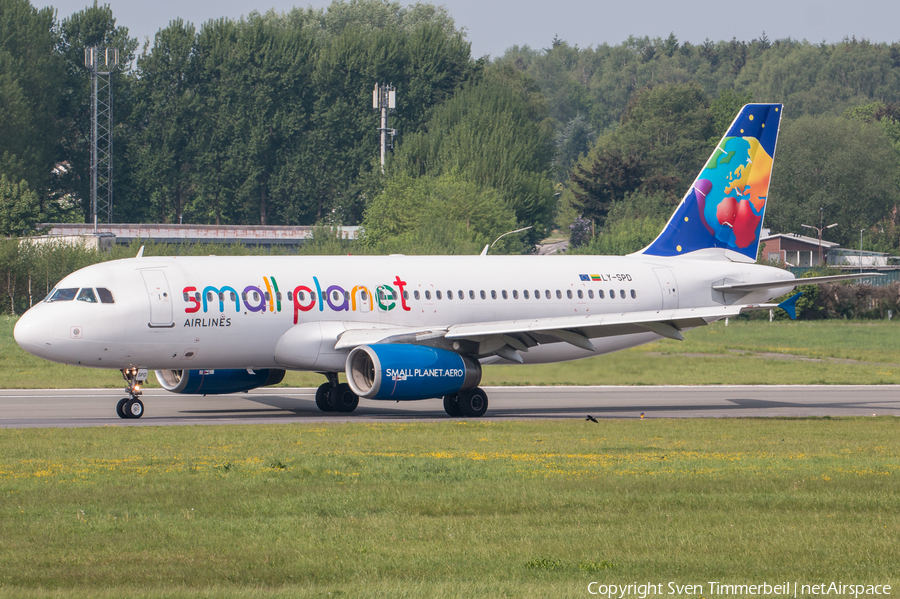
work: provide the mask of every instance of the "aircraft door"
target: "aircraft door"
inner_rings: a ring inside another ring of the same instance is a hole
[[[679,305],[677,290],[677,284],[672,269],[665,267],[653,268],[653,270],[659,282],[662,296],[662,309],[677,309]]]
[[[150,321],[147,325],[152,328],[170,328],[174,327],[172,299],[165,273],[161,270],[142,270],[141,272],[148,293],[150,304]]]

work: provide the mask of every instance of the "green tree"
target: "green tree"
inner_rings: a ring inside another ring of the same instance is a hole
[[[55,50],[55,18],[53,8],[36,9],[26,0],[0,0],[0,174],[6,174],[11,181],[26,180],[30,189],[45,197],[50,187],[52,167],[60,159],[56,148],[60,133],[59,115],[60,101],[60,88],[64,77],[63,64]]]
[[[840,226],[829,230],[829,239],[852,248],[858,244],[860,229],[868,229],[884,218],[900,201],[900,176],[897,151],[881,127],[854,119],[825,116],[804,116],[785,122],[782,126],[769,196],[772,200],[767,207],[767,226],[778,232],[798,232],[801,224],[818,225],[819,209],[824,208],[825,223],[837,222]]]
[[[496,190],[480,188],[472,182],[455,175],[413,177],[404,173],[399,173],[388,180],[383,191],[370,203],[362,224],[366,246],[377,253],[391,252],[453,254],[470,254],[478,252],[502,234],[516,228],[516,217]],[[514,236],[500,241],[494,251],[498,253],[520,252],[523,246]]]
[[[610,209],[627,195],[639,192],[644,194],[663,193],[673,206],[701,168],[712,147],[711,140],[714,125],[707,96],[697,84],[690,83],[665,85],[649,88],[634,97],[623,115],[621,124],[615,131],[600,137],[591,152],[580,161],[572,173],[570,182],[575,204],[585,217],[602,226]]]
[[[17,237],[33,233],[35,224],[41,221],[43,216],[40,210],[40,201],[37,194],[29,188],[27,181],[23,180],[17,184],[9,180],[5,174],[0,174],[0,235],[8,237]]]
[[[552,222],[555,200],[550,171],[552,157],[551,128],[545,125],[547,107],[529,81],[510,70],[489,72],[483,81],[465,88],[432,112],[425,131],[406,138],[396,154],[395,168],[414,176],[454,174],[475,184],[481,189],[494,188],[514,212],[520,226],[534,226],[529,238],[530,243],[543,238]]]

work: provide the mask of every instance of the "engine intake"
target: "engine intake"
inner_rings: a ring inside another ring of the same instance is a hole
[[[482,372],[480,364],[468,357],[443,349],[407,344],[377,344],[369,346],[360,346],[353,349],[347,357],[345,370],[350,388],[360,397],[370,399],[415,400],[452,395],[460,391],[477,387],[481,380]]]
[[[241,369],[219,369],[215,370],[156,370],[155,374],[161,386],[168,391],[181,394],[225,394],[246,391],[257,388],[277,384],[283,380],[286,371],[278,369],[263,369],[259,370]]]

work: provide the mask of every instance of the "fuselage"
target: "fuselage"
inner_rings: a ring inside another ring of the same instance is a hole
[[[445,327],[460,324],[623,313],[762,302],[791,290],[793,276],[784,270],[746,263],[637,255],[621,257],[599,256],[516,256],[166,257],[146,257],[101,263],[79,270],[60,281],[48,299],[34,306],[17,322],[15,340],[30,353],[52,361],[97,368],[200,369],[249,368],[285,368],[276,359],[276,348],[283,335],[295,325],[312,322],[341,323],[345,326]],[[570,360],[631,347],[661,338],[649,332],[595,339],[596,353],[562,342],[541,344],[522,356],[526,364]],[[711,289],[715,283],[767,281],[785,279],[785,287],[728,297]],[[109,291],[112,301],[102,301],[100,289]]]

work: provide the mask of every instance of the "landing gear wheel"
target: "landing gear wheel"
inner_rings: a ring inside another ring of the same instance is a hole
[[[133,399],[128,401],[127,401],[124,407],[124,411],[127,418],[139,418],[143,415],[144,411],[144,407],[142,402],[138,399]]]
[[[340,383],[331,391],[331,404],[336,411],[346,413],[353,412],[359,404],[359,397],[354,394],[348,383]]]
[[[335,410],[331,403],[331,396],[332,387],[331,383],[325,383],[317,388],[315,398],[317,407],[324,412],[330,412]]]
[[[459,393],[458,398],[458,405],[463,415],[467,417],[480,417],[484,415],[488,406],[488,401],[486,393],[480,388],[477,388]]]
[[[463,414],[460,408],[458,395],[454,394],[455,395],[448,395],[443,397],[443,405],[446,413],[452,417],[461,417]]]
[[[127,383],[126,392],[130,396],[120,400],[116,407],[116,412],[119,417],[127,419],[132,418],[140,418],[144,412],[144,407],[142,402],[137,398],[142,394],[141,383],[145,381],[147,376],[147,369],[130,368],[121,370],[123,377]]]

